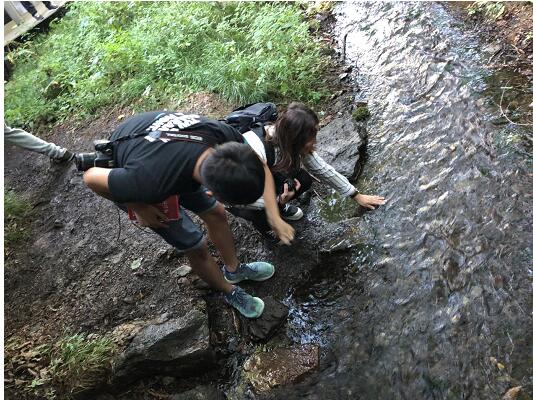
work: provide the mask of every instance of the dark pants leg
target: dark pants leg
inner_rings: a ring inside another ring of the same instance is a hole
[[[264,210],[253,210],[243,209],[232,207],[227,210],[234,215],[245,219],[251,222],[256,229],[261,233],[264,234],[271,229],[267,221],[266,214]]]
[[[21,1],[21,3],[26,10],[33,16],[34,16],[37,14],[38,14],[36,9],[34,5],[33,5],[31,1]]]

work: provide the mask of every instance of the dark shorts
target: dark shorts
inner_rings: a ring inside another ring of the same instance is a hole
[[[186,209],[198,215],[211,211],[216,205],[216,198],[210,197],[206,194],[206,188],[202,188],[196,192],[187,193],[179,195],[180,209],[180,219],[176,221],[171,221],[168,223],[169,227],[161,229],[151,229],[159,235],[168,243],[180,251],[184,252],[196,249],[202,245],[204,236],[202,230],[196,225],[185,211]],[[123,211],[127,211],[126,207],[122,204],[117,204]]]

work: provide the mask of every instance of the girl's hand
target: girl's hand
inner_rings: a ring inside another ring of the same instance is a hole
[[[371,195],[366,195],[359,193],[353,198],[360,205],[363,207],[373,210],[380,205],[384,205],[387,201],[384,197]]]
[[[288,184],[286,183],[283,185],[284,189],[283,193],[279,195],[279,204],[284,205],[295,197],[296,193],[300,188],[301,187],[301,183],[296,179],[294,179],[295,185],[295,190],[291,191],[289,191]]]

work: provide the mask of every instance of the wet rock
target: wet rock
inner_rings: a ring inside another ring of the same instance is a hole
[[[363,147],[366,140],[366,133],[360,128],[355,126],[351,118],[338,118],[333,120],[319,131],[317,137],[317,146],[320,150],[320,155],[324,160],[330,164],[339,172],[347,177],[351,177],[359,166],[360,162],[360,151]]]
[[[505,283],[504,279],[502,275],[495,275],[493,279],[493,281],[495,288],[500,289],[504,287]]]
[[[216,388],[211,386],[199,386],[195,388],[178,394],[171,395],[170,400],[223,400],[224,396],[222,392]]]
[[[255,339],[262,340],[266,340],[273,336],[276,331],[284,324],[288,316],[288,307],[271,297],[265,297],[263,300],[265,304],[264,312],[259,319],[250,320],[248,327],[251,334]]]
[[[498,43],[490,43],[485,49],[488,53],[493,54],[495,54],[499,52],[502,48],[502,46]]]
[[[180,266],[176,271],[177,276],[180,277],[184,277],[189,274],[192,270],[192,268],[188,266]]]
[[[53,228],[56,229],[60,229],[64,228],[65,224],[61,221],[59,220],[55,220],[53,224]]]
[[[515,400],[521,391],[522,387],[523,386],[518,386],[510,389],[504,395],[502,400]]]
[[[214,363],[214,354],[209,343],[209,336],[208,321],[204,306],[198,305],[182,317],[159,323],[151,324],[142,328],[135,336],[123,354],[118,356],[115,362],[115,374],[112,380],[115,385],[124,385],[145,376],[158,375],[174,376],[179,377],[196,375],[203,372]]]
[[[301,345],[288,348],[278,348],[268,352],[263,352],[257,353],[248,358],[244,364],[244,374],[245,378],[252,386],[256,392],[265,392],[277,386],[295,383],[303,379],[307,374],[316,369],[319,365],[319,347],[315,345]]]
[[[181,285],[188,285],[190,283],[188,279],[185,277],[181,277],[183,278],[178,279],[178,284]]]
[[[346,73],[341,73],[339,76],[339,80],[341,80],[341,81],[345,79],[349,76],[349,73],[348,73],[344,72]]]
[[[166,386],[169,386],[176,383],[176,378],[174,377],[169,377],[167,376],[162,378],[162,384]]]

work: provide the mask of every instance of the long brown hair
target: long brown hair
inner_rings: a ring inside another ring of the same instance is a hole
[[[285,173],[290,176],[297,172],[301,167],[301,160],[302,152],[306,144],[316,137],[319,120],[318,117],[314,111],[302,103],[294,102],[289,104],[288,108],[275,123],[275,134],[271,141],[279,148],[280,154],[280,160],[273,166],[274,171]]]

